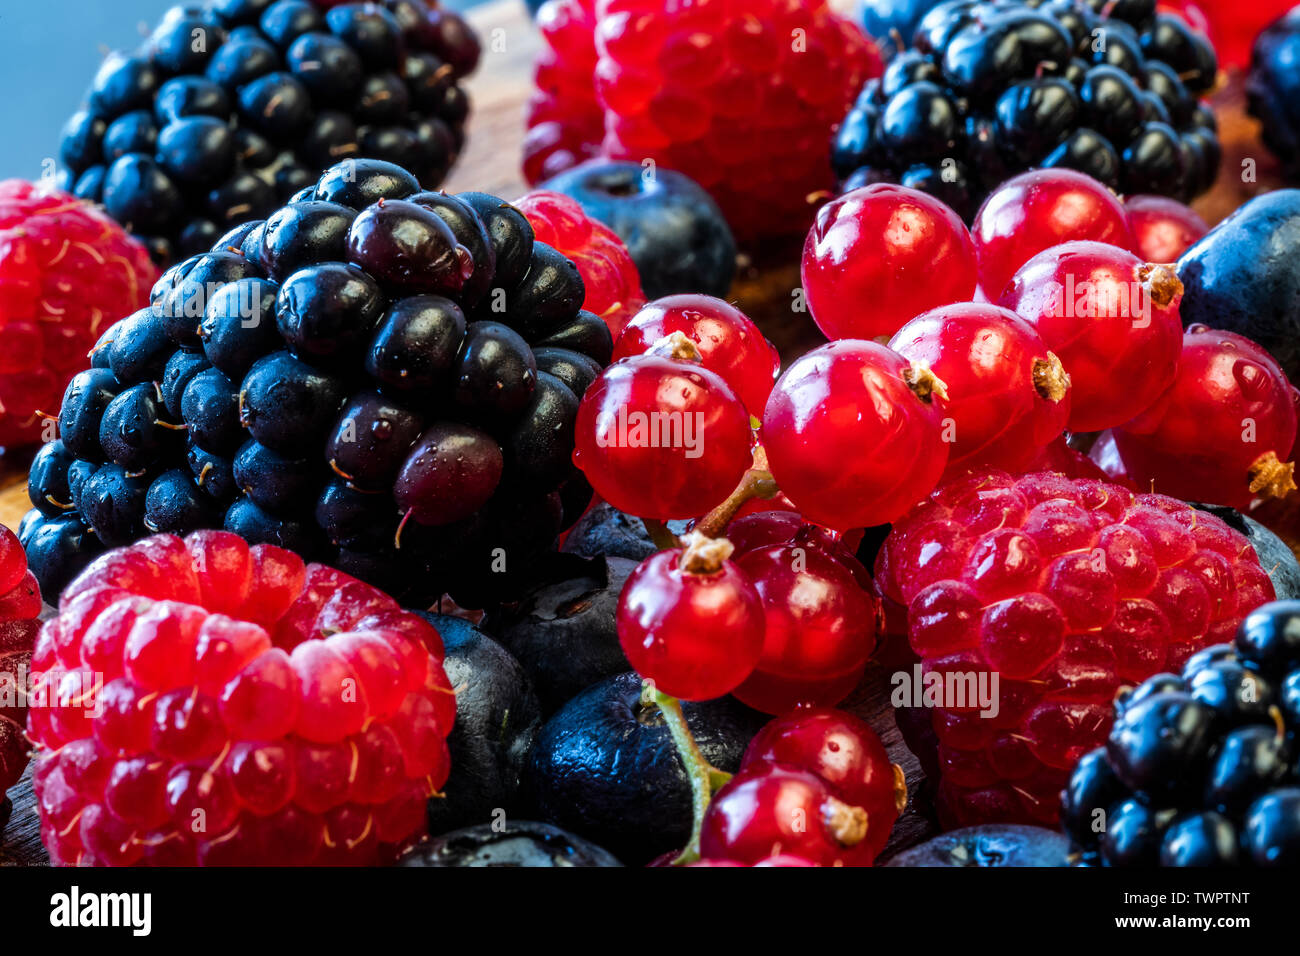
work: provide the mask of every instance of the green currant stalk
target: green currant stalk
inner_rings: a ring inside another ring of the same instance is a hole
[[[688,777],[692,792],[692,835],[686,846],[672,864],[677,867],[700,860],[700,840],[704,817],[714,793],[728,782],[732,775],[711,765],[700,750],[688,726],[679,700],[658,690],[652,681],[645,680],[642,689],[642,704],[656,706],[664,718]]]

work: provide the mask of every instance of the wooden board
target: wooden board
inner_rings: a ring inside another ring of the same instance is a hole
[[[514,199],[527,190],[519,168],[525,108],[531,85],[532,64],[541,42],[521,0],[496,0],[467,14],[483,42],[483,59],[477,72],[467,83],[473,106],[467,149],[446,184],[447,191],[479,190]],[[798,265],[801,241],[796,238],[742,253],[732,297],[763,329],[787,361],[824,341],[808,314],[792,311],[793,293],[799,283]],[[1226,157],[1217,187],[1195,204],[1198,211],[1213,225],[1254,194],[1280,184],[1277,165],[1259,143],[1257,123],[1245,116],[1240,82],[1231,82],[1216,96]],[[926,781],[919,763],[904,743],[889,698],[889,676],[895,668],[874,662],[861,686],[844,706],[868,720],[885,743],[893,760],[903,765],[913,797]],[[46,862],[30,785],[30,774],[11,792],[13,811],[0,836],[0,865],[32,865]],[[30,506],[24,483],[29,454],[0,461],[0,522],[15,529]],[[895,828],[888,852],[917,843],[935,831],[921,801],[915,799]],[[1300,500],[1295,507],[1273,509],[1275,527],[1294,547],[1300,544]],[[1243,160],[1254,160],[1257,173],[1254,182],[1242,179]]]

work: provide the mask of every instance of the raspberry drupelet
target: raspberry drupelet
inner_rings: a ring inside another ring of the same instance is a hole
[[[945,686],[997,677],[994,713],[981,717],[981,704],[949,695],[932,712],[941,771],[940,813],[950,827],[996,822],[1025,822],[1055,826],[1061,788],[1074,761],[1106,739],[1116,691],[1162,671],[1178,671],[1193,652],[1229,640],[1244,615],[1274,597],[1273,587],[1248,540],[1216,517],[1162,495],[1137,494],[1104,482],[1043,472],[1016,477],[991,470],[944,485],[895,526],[882,551],[883,585],[890,597],[908,608],[909,640],[926,674],[945,675]]]

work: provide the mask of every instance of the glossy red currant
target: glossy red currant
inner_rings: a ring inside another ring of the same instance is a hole
[[[1194,324],[1185,334],[1175,383],[1152,409],[1113,432],[1115,445],[1125,470],[1139,487],[1181,498],[1244,508],[1256,497],[1280,497],[1295,489],[1291,458],[1296,432],[1298,394],[1269,353],[1243,336]]]
[[[578,411],[573,459],[599,496],[622,511],[645,518],[664,519],[693,517],[703,514],[730,494],[752,461],[752,435],[748,412],[724,378],[697,363],[653,353],[614,362],[586,391]]]
[[[856,189],[822,207],[804,245],[801,274],[808,307],[817,325],[829,339],[889,336],[911,318],[938,305],[969,300],[976,287],[976,258],[971,236],[958,214],[937,199],[914,189],[883,183]]]
[[[1053,168],[1027,172],[1008,180],[990,194],[977,214],[971,232],[978,256],[980,285],[990,300],[997,301],[1015,273],[1036,254],[1067,241],[1088,240],[1110,243],[1129,250],[1133,245],[1133,236],[1122,204],[1104,185],[1084,174],[1067,169]]]
[[[863,843],[875,857],[884,848],[893,825],[906,803],[907,791],[901,767],[892,764],[880,739],[866,722],[847,712],[827,708],[799,709],[767,724],[751,742],[742,761],[742,772],[764,765],[785,764],[813,772],[824,780],[840,798],[867,811],[868,831]]]
[[[950,448],[941,435],[945,409],[943,382],[923,367],[913,365],[892,350],[872,342],[845,339],[813,350],[792,364],[775,385],[763,416],[762,437],[772,473],[781,489],[808,520],[838,530],[884,524],[900,516],[934,488],[947,463]]]
[[[751,865],[772,856],[791,854],[819,865],[869,865],[874,854],[866,840],[870,825],[868,811],[836,796],[828,783],[811,771],[773,764],[741,772],[715,795],[704,818],[699,849],[707,859],[727,859]]]
[[[1145,264],[1131,252],[1102,242],[1068,242],[1037,254],[1022,266],[1007,287],[1000,304],[1014,311],[1036,328],[1043,341],[1059,358],[1071,380],[1072,404],[1067,426],[1074,432],[1095,431],[1121,424],[1150,407],[1174,379],[1182,343],[1182,325],[1179,310],[1183,288],[1171,266]]]
[[[912,320],[897,333],[888,345],[909,361],[928,368],[945,383],[951,448],[946,472],[954,475],[972,466],[991,465],[1013,471],[1021,469],[1064,429],[1070,410],[1070,381],[1059,360],[1033,328],[1013,312],[992,305],[959,304],[939,307]]]
[[[1173,198],[1155,195],[1139,195],[1129,197],[1123,202],[1134,237],[1134,252],[1145,261],[1159,263],[1175,263],[1188,248],[1209,232],[1209,226],[1193,209]]]
[[[701,294],[680,294],[657,299],[645,306],[630,320],[615,344],[613,356],[614,361],[644,353],[658,341],[675,332],[681,332],[696,345],[702,366],[715,372],[728,382],[752,415],[760,416],[779,372],[780,360],[775,348],[741,310],[723,300]]]
[[[732,549],[726,539],[705,539],[699,536],[684,550],[663,550],[642,561],[629,577],[619,598],[617,624],[620,643],[635,671],[654,682],[658,691],[686,700],[708,700],[731,691],[752,672],[763,649],[764,615],[759,595],[743,569],[728,559]]]
[[[733,694],[751,707],[772,714],[784,713],[798,706],[832,706],[845,698],[858,683],[878,638],[880,607],[875,597],[865,591],[849,567],[817,545],[812,535],[797,536],[788,544],[761,547],[739,556],[735,561],[761,597],[765,623],[762,653],[752,672]]]

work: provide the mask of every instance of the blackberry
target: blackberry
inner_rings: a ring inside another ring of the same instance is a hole
[[[1131,866],[1293,866],[1300,862],[1300,601],[1276,601],[1258,608],[1240,623],[1234,644],[1208,647],[1188,658],[1181,674],[1157,674],[1115,700],[1116,718],[1107,744],[1080,758],[1062,795],[1062,823],[1078,859],[1086,865]]]
[[[103,203],[108,213],[143,240],[160,266],[204,252],[235,225],[265,217],[341,159],[365,155],[398,163],[426,188],[437,188],[462,149],[468,102],[458,83],[476,68],[480,50],[475,34],[456,13],[439,8],[437,0],[395,0],[337,5],[327,11],[306,0],[232,3],[215,1],[172,7],[137,52],[110,54],[96,74],[83,107],[64,125],[58,185],[80,197]],[[288,229],[291,235],[267,240],[275,257],[270,277],[280,282],[308,246],[337,239],[341,225],[333,210],[297,210],[304,221],[274,224],[273,232]]]
[[[467,607],[494,604],[529,585],[536,563],[586,507],[592,493],[571,464],[578,397],[611,358],[612,342],[605,322],[581,308],[586,291],[574,264],[535,238],[526,218],[496,196],[428,194],[411,172],[381,160],[344,160],[306,188],[300,200],[217,239],[212,249],[172,266],[152,289],[151,306],[112,325],[92,355],[93,367],[74,376],[62,406],[59,438],[38,452],[29,477],[33,509],[23,527],[36,546],[31,568],[53,600],[70,575],[106,546],[119,546],[152,532],[222,528],[338,567],[409,600],[429,603],[447,592]],[[366,56],[387,56],[379,45]]]
[[[1009,176],[1038,167],[1064,167],[1086,173],[1119,192],[1164,194],[1187,202],[1214,184],[1221,157],[1212,111],[1201,97],[1213,87],[1218,66],[1210,43],[1175,14],[1156,11],[1153,0],[949,0],[938,4],[907,4],[907,20],[916,22],[910,46],[894,51],[882,77],[868,82],[836,133],[831,160],[842,191],[877,182],[899,183],[931,193],[971,221],[986,196]]]

